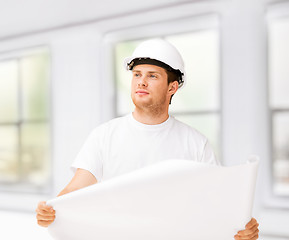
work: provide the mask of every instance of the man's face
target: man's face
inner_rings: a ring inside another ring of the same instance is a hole
[[[132,71],[131,94],[132,100],[136,107],[143,108],[151,108],[156,109],[166,107],[168,106],[171,94],[169,90],[170,86],[168,84],[166,71],[162,68],[154,65],[142,64],[143,65],[138,65],[134,67]]]

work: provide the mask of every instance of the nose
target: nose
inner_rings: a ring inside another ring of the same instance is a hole
[[[137,84],[139,87],[146,87],[147,85],[147,81],[145,76],[144,76],[140,78],[139,79],[139,80]]]

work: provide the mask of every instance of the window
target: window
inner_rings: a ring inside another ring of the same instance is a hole
[[[187,77],[187,81],[184,87],[179,90],[172,99],[172,103],[170,107],[170,113],[180,120],[194,127],[207,136],[217,155],[220,160],[220,117],[221,113],[220,104],[220,100],[219,45],[219,33],[218,29],[209,29],[207,30],[192,31],[184,33],[168,34],[161,36],[173,44],[180,52],[184,59]],[[116,88],[116,115],[121,116],[133,110],[133,104],[130,98],[130,85],[131,73],[124,70],[123,63],[124,58],[131,55],[134,49],[139,43],[148,38],[144,38],[137,40],[127,40],[119,42],[115,44],[115,66]]]
[[[289,48],[288,44],[289,40],[289,17],[284,17],[280,18],[275,18],[270,20],[268,30],[268,48],[269,56],[268,60],[269,70],[269,104],[271,115],[271,122],[272,136],[271,140],[272,148],[272,188],[274,195],[281,196],[289,196],[289,94],[288,96],[289,88],[289,70],[288,66],[289,58]]]
[[[0,187],[1,191],[18,192],[33,192],[40,193],[48,190],[50,175],[50,138],[49,115],[49,51],[45,48],[37,48],[16,54],[12,54],[5,58],[1,55],[0,64]]]

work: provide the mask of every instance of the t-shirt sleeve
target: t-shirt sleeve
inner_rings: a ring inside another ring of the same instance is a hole
[[[203,151],[202,156],[201,162],[202,162],[215,165],[221,165],[219,161],[216,158],[213,150],[211,146],[208,141],[207,139],[205,142]]]
[[[71,166],[72,171],[74,171],[74,172],[79,168],[86,170],[93,174],[96,177],[97,181],[101,181],[102,175],[102,138],[103,126],[95,128],[92,132],[88,137],[82,147],[80,151],[77,155],[72,165]]]

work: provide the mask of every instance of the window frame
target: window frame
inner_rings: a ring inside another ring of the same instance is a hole
[[[116,82],[114,72],[115,72],[114,65],[115,67],[114,56],[114,46],[117,42],[140,40],[146,38],[150,38],[159,37],[163,38],[168,35],[184,34],[192,32],[211,30],[216,29],[220,32],[219,39],[219,57],[220,61],[219,82],[219,110],[206,110],[185,112],[184,116],[188,114],[192,115],[201,116],[200,114],[217,114],[219,118],[220,133],[218,137],[219,152],[218,157],[222,160],[222,122],[222,77],[221,79],[222,72],[221,61],[222,57],[220,19],[219,14],[212,12],[213,13],[200,14],[178,18],[179,19],[171,19],[154,23],[149,23],[136,26],[132,26],[119,30],[112,31],[104,35],[103,42],[102,52],[104,75],[105,80],[102,84],[102,88],[107,94],[101,97],[113,108],[109,111],[106,109],[102,111],[104,117],[104,121],[118,116],[117,111],[117,107],[116,100],[117,102]],[[177,111],[176,115],[182,115],[182,112]],[[176,113],[172,111],[171,114]],[[112,61],[114,64],[110,64]]]
[[[265,194],[266,198],[264,200],[265,206],[270,208],[289,209],[289,196],[283,196],[274,194],[274,189],[273,191],[274,183],[273,169],[274,153],[274,144],[273,140],[274,132],[274,115],[280,113],[285,112],[289,112],[289,106],[285,108],[277,108],[271,107],[270,100],[271,93],[270,90],[270,50],[269,52],[270,44],[269,33],[270,29],[270,25],[271,21],[282,18],[289,18],[289,2],[282,2],[280,3],[275,3],[268,5],[266,19],[266,23],[267,47],[267,104],[269,124],[270,129],[269,132],[269,156],[268,160],[265,164],[264,169],[266,173],[266,183],[264,189]]]
[[[26,46],[20,46],[19,48],[15,48],[9,49],[5,51],[0,51],[0,62],[6,62],[4,61],[14,60],[18,62],[23,58],[31,56],[46,51],[50,56],[48,62],[48,79],[47,83],[48,93],[48,107],[48,115],[47,119],[35,120],[28,120],[26,119],[22,121],[21,114],[18,117],[17,121],[11,121],[3,123],[0,123],[1,126],[8,125],[12,125],[16,127],[18,132],[17,137],[21,138],[20,128],[21,124],[32,123],[44,123],[48,124],[49,128],[49,133],[48,148],[50,153],[49,155],[50,175],[49,179],[43,188],[31,187],[22,190],[22,184],[18,183],[14,186],[7,186],[4,184],[0,183],[1,200],[0,201],[0,208],[10,209],[31,210],[30,203],[33,202],[33,204],[38,201],[40,196],[51,196],[53,189],[53,180],[52,171],[53,167],[52,154],[52,141],[53,137],[52,126],[52,104],[51,67],[52,66],[51,59],[51,49],[49,45],[45,44],[33,44]],[[19,97],[20,92],[21,84],[17,88],[18,103],[17,101],[18,108],[18,112],[22,112],[22,108]],[[29,199],[24,198],[29,193]],[[25,199],[20,202],[15,199]],[[20,79],[18,76],[17,82],[19,83]]]

